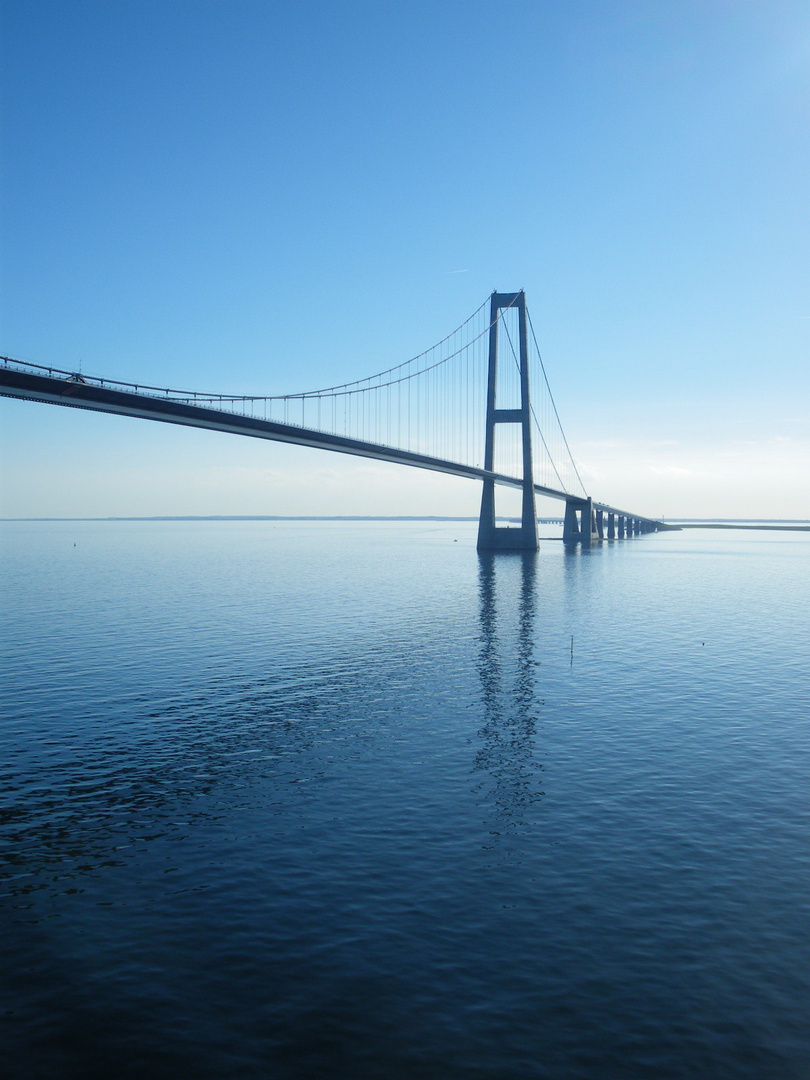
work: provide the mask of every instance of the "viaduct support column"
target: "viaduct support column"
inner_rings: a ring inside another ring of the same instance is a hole
[[[565,506],[565,512],[563,534],[563,541],[566,543],[578,543],[581,537],[577,515],[577,509],[578,501],[567,499]]]
[[[580,543],[585,547],[590,547],[592,543],[601,541],[605,538],[604,510],[594,510],[592,498],[576,498],[566,499],[566,506],[563,533],[563,542],[568,543]],[[608,530],[614,530],[613,522],[609,519]],[[612,531],[608,534],[612,537]]]
[[[588,498],[582,502],[581,517],[581,542],[583,547],[590,547],[593,539],[598,539],[598,535],[596,529],[592,498]]]

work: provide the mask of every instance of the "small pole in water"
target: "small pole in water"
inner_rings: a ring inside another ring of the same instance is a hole
[[[574,646],[574,638],[571,634],[570,649],[570,661],[571,665],[573,664]]]

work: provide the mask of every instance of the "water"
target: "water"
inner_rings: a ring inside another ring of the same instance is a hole
[[[566,555],[561,542],[544,542],[538,555],[478,559],[472,524],[112,522],[3,525],[3,711],[0,723],[0,1049],[10,1077],[481,1078],[807,1078],[810,1074],[810,739],[808,735],[810,538],[803,534],[690,532],[645,537]]]

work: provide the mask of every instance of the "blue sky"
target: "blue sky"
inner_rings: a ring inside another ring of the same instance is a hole
[[[803,1],[577,0],[529,3],[297,3],[2,0],[2,237],[0,353],[133,381],[233,392],[283,393],[368,374],[417,354],[465,319],[491,291],[524,288],[564,426],[584,479],[593,496],[649,514],[810,517],[810,9]],[[276,513],[477,513],[479,491],[471,482],[250,440],[0,398],[0,516]]]

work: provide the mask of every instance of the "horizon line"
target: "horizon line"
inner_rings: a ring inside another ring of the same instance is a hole
[[[423,515],[144,515],[124,516],[116,515],[76,517],[72,516],[2,517],[0,523],[21,522],[67,522],[166,521],[428,521],[473,522],[479,521],[478,516]],[[810,524],[810,518],[792,519],[781,517],[763,519],[748,517],[718,518],[673,517],[661,520],[674,524],[748,523],[767,524],[778,522],[797,525]],[[553,523],[563,520],[561,515],[538,516],[537,521],[541,523]],[[503,520],[514,520],[507,515],[498,515]]]

